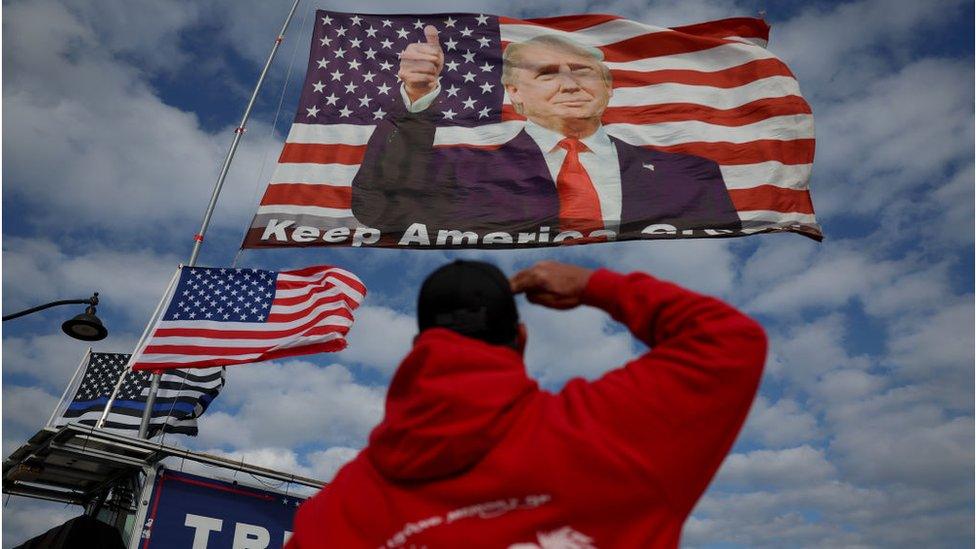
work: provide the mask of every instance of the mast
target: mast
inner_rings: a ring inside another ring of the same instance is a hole
[[[219,195],[240,141],[246,130],[246,125],[259,92],[271,64],[282,42],[286,31],[301,0],[295,0],[278,34],[246,107],[241,120],[237,128],[231,145],[225,158],[202,221],[200,230],[194,236],[194,245],[187,266],[191,267],[195,265]],[[139,430],[139,438],[147,438],[152,409],[155,403],[161,376],[161,371],[153,371],[151,385]]]
[[[147,340],[152,328],[155,326],[164,304],[170,296],[177,282],[183,266],[179,265],[170,280],[139,339],[135,348],[117,381],[101,415],[99,420],[96,424],[96,428],[104,428],[107,417],[110,412],[126,376],[131,373],[131,368],[133,364],[133,359],[137,357]]]

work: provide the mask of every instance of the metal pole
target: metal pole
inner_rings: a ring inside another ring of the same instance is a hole
[[[153,407],[154,406],[161,378],[161,373],[154,373],[152,377],[151,385],[147,399],[145,409],[140,427],[138,437],[144,439],[148,438],[148,430]]]
[[[246,129],[246,125],[252,109],[269,68],[282,42],[286,31],[301,0],[295,0],[276,38],[273,46],[246,107],[240,123],[235,130],[235,134],[230,148],[225,158],[202,221],[201,227],[198,233],[194,235],[194,245],[187,266],[195,266],[200,250],[221,190],[240,141]],[[152,378],[152,384],[140,426],[140,438],[145,438],[151,415],[151,405],[155,400],[161,373],[154,372]]]
[[[54,425],[55,419],[61,416],[65,412],[61,409],[65,406],[65,400],[72,389],[75,385],[75,382],[78,378],[83,366],[85,366],[90,359],[93,348],[89,347],[75,371],[64,391],[58,404],[48,421],[46,426],[50,427]]]
[[[18,318],[56,306],[72,304],[87,304],[93,306],[98,305],[98,293],[96,292],[93,297],[86,299],[79,299],[61,300],[55,301],[10,314],[2,317],[2,321],[12,320]]]
[[[131,367],[134,358],[138,356],[153,326],[154,327],[163,305],[173,290],[183,265],[179,265],[170,280],[166,289],[163,294],[137,343],[137,345],[134,351],[119,377],[107,403],[99,420],[96,424],[96,428],[103,429],[107,417],[115,400],[126,375],[131,371]]]
[[[199,231],[194,237],[195,243],[187,266],[195,266],[195,264],[206,232],[220,192],[239,143],[246,129],[246,125],[252,109],[269,68],[282,42],[286,30],[296,10],[300,0],[295,1],[285,20],[281,30],[276,38],[273,46],[246,107],[241,122],[235,130],[235,134],[230,148],[225,159],[213,191]]]

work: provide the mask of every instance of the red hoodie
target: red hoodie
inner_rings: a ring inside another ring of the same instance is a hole
[[[299,508],[289,549],[336,548],[637,548],[678,546],[682,525],[732,445],[753,400],[765,358],[766,344],[762,327],[724,303],[639,273],[625,276],[602,269],[593,274],[583,295],[584,303],[604,309],[653,350],[592,382],[574,378],[557,395],[541,390],[526,375],[522,356],[510,348],[490,345],[444,329],[425,330],[399,368],[389,388],[384,421],[371,434],[368,446],[338,473],[333,482]]]

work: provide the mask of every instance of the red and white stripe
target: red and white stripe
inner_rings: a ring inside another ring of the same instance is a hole
[[[202,320],[158,320],[150,338],[140,351],[134,363],[133,370],[161,370],[179,368],[198,368],[248,363],[313,353],[341,351],[346,345],[345,337],[354,320],[352,313],[365,297],[366,289],[362,282],[350,272],[334,267],[319,266],[296,270],[279,272],[276,280],[275,293],[268,317],[264,322],[225,322]]]
[[[698,155],[718,162],[737,211],[750,232],[792,230],[820,238],[808,189],[815,147],[813,116],[789,67],[765,49],[769,27],[760,19],[736,18],[668,29],[606,15],[584,15],[528,20],[500,17],[502,44],[528,39],[541,34],[562,33],[578,42],[601,49],[612,74],[614,93],[602,120],[608,133],[632,144],[665,151]],[[351,184],[374,126],[335,125],[327,127],[294,123],[258,213],[285,218],[300,215],[351,220]],[[501,122],[476,128],[438,127],[434,146],[496,146],[509,140],[521,129],[524,119],[513,110],[506,96]]]

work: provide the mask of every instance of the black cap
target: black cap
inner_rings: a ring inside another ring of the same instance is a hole
[[[485,341],[492,344],[513,344],[517,338],[518,313],[508,280],[498,268],[491,264],[478,261],[457,260],[439,268],[427,277],[419,291],[417,313],[420,333],[429,328],[440,327],[450,329],[464,335]]]

